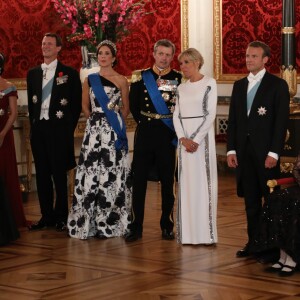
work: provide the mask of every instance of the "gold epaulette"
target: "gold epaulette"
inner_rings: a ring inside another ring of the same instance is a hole
[[[142,78],[141,71],[143,70],[137,70],[133,71],[131,78],[131,83],[134,83],[139,81],[143,79]]]

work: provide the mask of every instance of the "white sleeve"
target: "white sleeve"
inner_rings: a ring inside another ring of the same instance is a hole
[[[181,124],[179,117],[179,103],[180,91],[180,87],[179,85],[177,93],[176,102],[175,108],[173,114],[173,122],[176,134],[178,138],[179,139],[183,137],[185,137],[184,131]]]
[[[208,94],[207,105],[207,110],[208,114],[207,114],[203,124],[199,131],[193,140],[197,143],[200,144],[201,142],[214,124],[215,123],[217,104],[217,87],[215,79],[211,78],[208,84],[209,85],[211,86],[211,89]]]

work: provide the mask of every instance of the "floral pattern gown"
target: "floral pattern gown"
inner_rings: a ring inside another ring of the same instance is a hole
[[[72,206],[69,213],[68,220],[68,231],[70,236],[75,238],[84,239],[91,237],[106,238],[119,236],[123,236],[127,233],[130,219],[131,201],[131,189],[129,159],[127,151],[123,149],[117,151],[115,147],[116,134],[110,125],[91,88],[90,89],[91,114],[87,121],[86,127],[77,168],[76,173],[75,186]],[[119,89],[111,82],[100,76],[105,91],[110,101],[117,104],[121,99],[121,94]],[[120,121],[120,113],[115,110]]]

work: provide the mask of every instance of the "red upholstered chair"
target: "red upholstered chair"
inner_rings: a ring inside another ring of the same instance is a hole
[[[273,192],[275,187],[278,186],[284,185],[288,185],[296,182],[294,177],[288,177],[286,178],[275,179],[269,180],[267,181],[267,185],[270,189],[271,194]]]

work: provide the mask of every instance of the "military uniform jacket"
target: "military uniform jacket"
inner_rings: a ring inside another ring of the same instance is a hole
[[[54,77],[49,109],[49,121],[53,129],[53,135],[62,134],[66,137],[66,144],[61,146],[67,147],[69,152],[68,157],[71,160],[67,164],[66,168],[69,169],[75,167],[74,148],[74,133],[81,111],[82,88],[78,72],[74,69],[68,66],[64,65],[58,61]],[[42,92],[43,72],[40,65],[28,71],[27,78],[28,110],[31,128],[31,132],[34,126],[38,126],[38,122],[40,118],[42,99]]]
[[[141,114],[141,111],[152,114],[158,114],[153,104],[149,94],[142,78],[142,73],[145,71],[137,71],[133,74],[130,89],[129,99],[130,103],[130,110],[134,118],[137,123],[152,122],[156,123],[158,122],[165,126],[161,120],[153,118],[151,118]],[[176,88],[168,91],[166,87],[166,89],[160,91],[165,102],[169,110],[170,114],[173,114],[175,108],[176,98]],[[178,71],[172,70],[170,72],[160,77],[163,80],[176,80],[180,85],[182,76]],[[159,76],[151,69],[151,71],[156,81]]]

